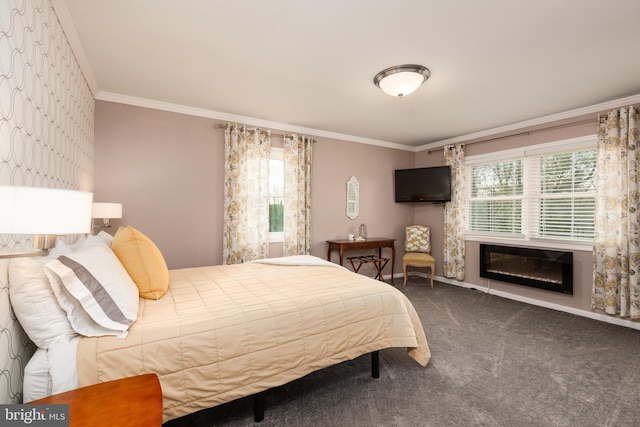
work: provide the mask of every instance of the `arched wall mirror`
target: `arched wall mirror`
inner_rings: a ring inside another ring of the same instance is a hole
[[[346,216],[352,219],[356,219],[359,215],[359,184],[358,179],[354,176],[349,178],[346,184]]]

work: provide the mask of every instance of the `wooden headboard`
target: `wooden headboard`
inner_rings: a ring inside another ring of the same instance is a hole
[[[8,267],[10,260],[0,260],[0,404],[22,403],[22,395],[24,372],[24,368],[35,350],[35,346],[29,339],[18,322],[11,306],[9,296]]]

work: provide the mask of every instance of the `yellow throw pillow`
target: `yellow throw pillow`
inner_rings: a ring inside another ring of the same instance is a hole
[[[120,227],[114,236],[111,248],[136,284],[138,288],[140,297],[156,300],[160,298],[167,292],[169,280],[168,268],[162,254],[158,248],[149,238],[139,231],[131,227]]]

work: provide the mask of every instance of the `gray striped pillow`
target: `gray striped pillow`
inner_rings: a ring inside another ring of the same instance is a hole
[[[89,336],[116,335],[122,337],[126,336],[128,330],[137,318],[139,296],[137,287],[111,249],[91,235],[85,245],[77,252],[61,256],[45,265],[45,272],[57,300],[69,319],[74,330],[82,335]]]

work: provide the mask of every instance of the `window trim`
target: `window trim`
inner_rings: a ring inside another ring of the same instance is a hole
[[[465,166],[469,178],[471,167],[481,164],[513,160],[520,158],[525,158],[536,155],[551,155],[571,151],[579,151],[597,148],[597,134],[592,134],[584,136],[545,143],[520,148],[503,150],[491,153],[486,153],[473,156],[468,156],[465,160]],[[488,232],[476,232],[465,229],[465,241],[487,242],[508,245],[525,245],[529,247],[538,247],[545,248],[552,247],[566,250],[593,251],[593,241],[574,241],[565,239],[533,238],[524,234],[499,234]],[[526,233],[531,225],[529,208],[523,214],[522,223]],[[531,196],[529,186],[525,186],[523,197],[523,202],[530,203]],[[470,191],[471,186],[468,182],[466,192]],[[468,218],[465,227],[468,225],[470,218]],[[466,196],[468,204],[469,192]]]

